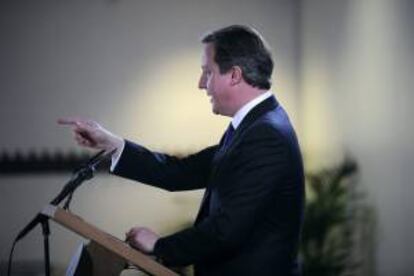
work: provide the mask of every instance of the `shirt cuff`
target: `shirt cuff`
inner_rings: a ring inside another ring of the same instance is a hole
[[[123,142],[120,148],[117,149],[113,155],[112,154],[111,161],[110,172],[113,172],[115,169],[124,150],[125,146],[125,140],[123,140]]]

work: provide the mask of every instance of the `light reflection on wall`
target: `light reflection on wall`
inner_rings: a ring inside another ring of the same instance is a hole
[[[131,81],[130,89],[134,91],[129,98],[124,99],[124,105],[122,109],[122,116],[126,118],[123,128],[129,130],[127,136],[131,139],[136,139],[140,142],[152,148],[177,152],[184,152],[193,151],[218,142],[227,124],[230,119],[212,114],[209,98],[205,94],[205,90],[198,90],[198,82],[201,70],[200,68],[201,50],[181,50],[176,53],[169,53],[167,57],[154,60],[153,64],[146,71],[146,81],[142,83]]]
[[[307,169],[311,171],[323,167],[330,166],[342,158],[342,153],[341,130],[337,123],[335,116],[335,111],[330,102],[330,91],[328,83],[329,81],[324,70],[327,68],[317,62],[308,60],[313,63],[309,70],[304,70],[305,77],[304,82],[302,109],[303,129],[303,148]]]

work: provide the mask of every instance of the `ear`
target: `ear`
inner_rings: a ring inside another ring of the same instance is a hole
[[[239,66],[233,66],[231,70],[231,78],[230,83],[232,86],[237,85],[243,81],[242,70]]]

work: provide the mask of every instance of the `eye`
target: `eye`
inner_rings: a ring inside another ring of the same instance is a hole
[[[202,75],[207,78],[211,76],[212,72],[211,70],[205,67],[203,68],[202,69]]]

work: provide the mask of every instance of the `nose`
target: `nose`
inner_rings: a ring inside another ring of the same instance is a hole
[[[206,79],[203,73],[200,77],[198,85],[199,90],[200,89],[204,89],[208,88],[206,86]]]

